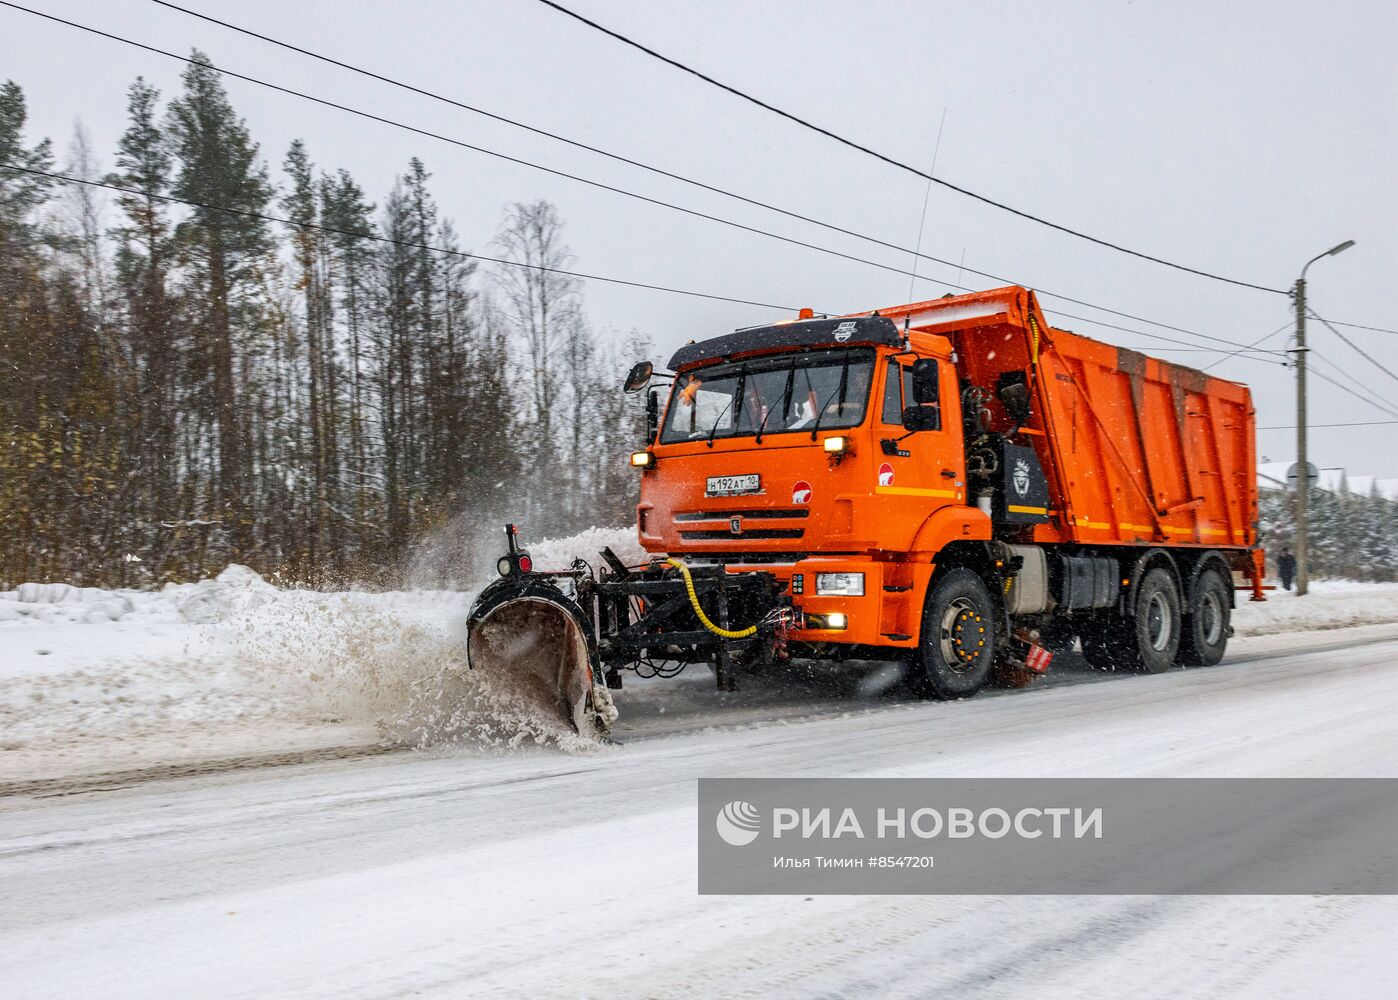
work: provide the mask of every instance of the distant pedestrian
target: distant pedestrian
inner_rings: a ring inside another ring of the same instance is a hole
[[[1284,590],[1289,591],[1291,590],[1296,568],[1296,559],[1287,546],[1277,560],[1278,571]]]

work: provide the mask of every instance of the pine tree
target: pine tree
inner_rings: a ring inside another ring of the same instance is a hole
[[[442,256],[436,270],[439,280],[437,335],[429,345],[429,380],[426,393],[429,425],[428,469],[432,490],[442,508],[442,519],[460,513],[472,476],[472,468],[485,449],[494,445],[489,435],[478,436],[471,420],[470,384],[481,376],[471,368],[472,346],[476,335],[475,296],[468,287],[477,265],[460,257]],[[448,251],[458,249],[458,240],[450,222],[441,223],[436,244]]]
[[[395,182],[384,205],[381,230],[389,242],[380,247],[376,268],[374,344],[375,383],[382,453],[386,540],[391,552],[400,553],[406,548],[410,530],[411,432],[407,425],[413,416],[414,376],[413,347],[417,318],[417,302],[413,285],[416,256],[411,246],[414,232],[411,205],[400,180]]]
[[[36,223],[37,209],[47,201],[53,182],[47,178],[15,171],[0,169],[0,249],[8,255],[34,250],[40,241]],[[0,88],[0,162],[25,170],[52,172],[53,164],[51,140],[45,139],[30,147],[24,145],[23,134],[28,113],[22,89],[12,81],[6,81]]]
[[[208,351],[218,446],[217,508],[229,535],[230,554],[245,559],[253,550],[255,512],[251,507],[248,416],[241,404],[237,378],[241,365],[239,335],[253,320],[259,266],[270,247],[266,225],[256,216],[264,214],[271,194],[265,168],[258,161],[258,145],[251,140],[245,123],[232,110],[218,73],[198,49],[182,77],[184,93],[170,105],[168,129],[179,166],[172,193],[195,205],[176,230],[180,248],[194,274],[197,346]]]
[[[177,398],[183,345],[177,342],[176,317],[178,307],[168,286],[174,252],[172,228],[163,198],[168,193],[172,161],[157,120],[159,93],[139,77],[128,91],[128,125],[117,145],[116,168],[108,182],[135,192],[117,195],[116,201],[126,221],[111,231],[117,242],[115,286],[122,310],[126,354],[133,370],[139,411],[135,443],[130,450],[145,473],[133,506],[153,532],[145,548],[145,559],[157,579],[173,579],[188,572],[189,567],[181,562],[180,542],[187,532],[180,528],[157,529],[158,524],[179,523],[190,513],[177,505],[178,457],[177,441],[179,408]]]
[[[310,520],[306,539],[308,565],[319,566],[326,548],[326,535],[330,520],[329,499],[330,458],[332,443],[328,380],[327,372],[333,361],[325,343],[331,338],[328,296],[322,271],[324,253],[322,236],[318,229],[319,207],[312,168],[304,143],[293,140],[285,162],[285,169],[291,183],[290,191],[282,198],[283,210],[296,227],[291,230],[290,238],[296,271],[296,286],[303,295],[307,366],[307,409],[310,456]]]

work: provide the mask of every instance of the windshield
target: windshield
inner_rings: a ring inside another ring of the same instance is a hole
[[[855,427],[863,420],[871,382],[873,354],[866,350],[808,352],[702,369],[677,378],[661,440],[666,443],[763,434],[767,435],[814,430]]]

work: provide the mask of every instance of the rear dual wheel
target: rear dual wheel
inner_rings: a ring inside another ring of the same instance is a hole
[[[1187,666],[1211,666],[1220,662],[1225,652],[1230,632],[1231,604],[1231,581],[1218,566],[1211,566],[1202,572],[1196,580],[1188,611],[1185,616],[1179,658],[1181,664]]]

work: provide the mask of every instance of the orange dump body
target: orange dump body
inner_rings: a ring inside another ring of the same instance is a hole
[[[1027,370],[1034,404],[1032,417],[1020,432],[1022,442],[1032,444],[1050,484],[1050,521],[1034,529],[1033,542],[1060,542],[1249,547],[1257,542],[1258,499],[1255,472],[1254,408],[1247,386],[1048,326],[1031,291],[1007,288],[880,311],[901,324],[907,316],[910,327],[948,337],[958,352],[958,369],[964,381],[993,388],[1004,371]],[[990,401],[993,428],[1005,428],[1010,421],[997,401]]]

